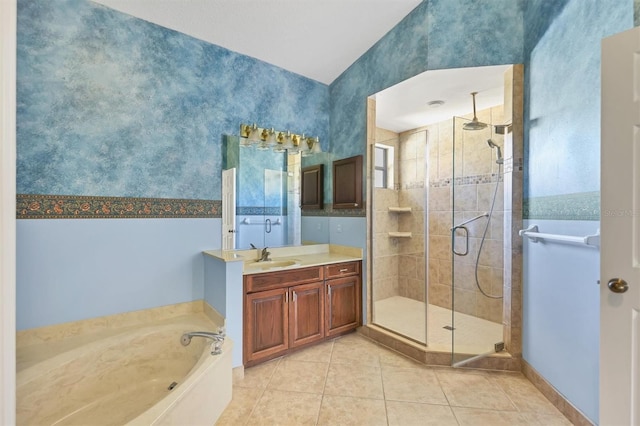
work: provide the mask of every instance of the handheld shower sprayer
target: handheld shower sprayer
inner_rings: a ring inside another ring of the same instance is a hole
[[[497,156],[496,163],[499,164],[503,164],[503,159],[501,150],[500,146],[495,143],[492,139],[488,139],[487,142],[489,146],[493,149],[493,148],[497,149]]]

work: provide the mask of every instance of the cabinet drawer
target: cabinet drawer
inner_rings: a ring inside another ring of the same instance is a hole
[[[250,275],[245,275],[245,292],[249,293],[291,286],[299,284],[313,282],[323,280],[323,267],[311,267],[307,268],[290,270]]]
[[[326,265],[325,268],[325,275],[327,279],[345,276],[356,275],[360,273],[360,264],[359,260],[354,262],[349,262],[336,264]]]

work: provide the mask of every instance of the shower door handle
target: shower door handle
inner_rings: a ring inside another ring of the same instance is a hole
[[[452,250],[455,255],[461,256],[465,256],[468,254],[469,250],[469,232],[467,227],[459,225],[452,228],[452,236],[451,238]],[[465,236],[465,248],[464,252],[460,252],[456,251],[455,244],[455,239],[457,229],[464,230]]]

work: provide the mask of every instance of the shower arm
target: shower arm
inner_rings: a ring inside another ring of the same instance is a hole
[[[465,221],[451,228],[451,230],[452,230],[465,225],[479,219],[483,217],[487,217],[489,216],[488,212],[484,212],[484,213],[472,218]]]

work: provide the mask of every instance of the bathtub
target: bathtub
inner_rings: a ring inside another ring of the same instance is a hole
[[[97,337],[82,337],[74,342],[51,346],[56,353],[32,363],[17,372],[17,420],[20,425],[213,425],[231,399],[231,363],[232,342],[227,339],[223,345],[221,355],[211,355],[209,339],[194,337],[188,346],[181,346],[180,338],[184,332],[200,330],[216,331],[215,325],[202,315],[193,314],[161,322],[99,333]],[[47,345],[28,348],[36,355],[38,350],[47,351]]]

